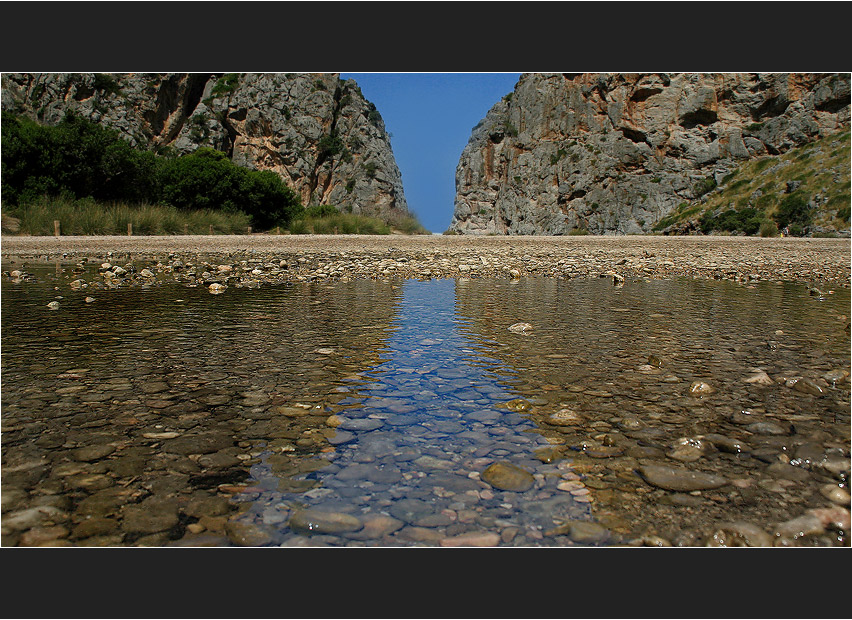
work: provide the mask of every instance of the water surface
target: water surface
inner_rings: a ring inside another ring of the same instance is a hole
[[[207,544],[378,546],[481,544],[513,546],[613,545],[654,535],[684,545],[701,544],[718,522],[746,520],[768,530],[813,508],[835,505],[819,490],[829,483],[844,489],[848,468],[838,476],[796,457],[799,452],[849,461],[849,290],[818,296],[794,284],[673,280],[633,281],[615,287],[610,279],[432,280],[359,281],[237,288],[212,296],[207,290],[166,284],[117,290],[70,290],[65,267],[30,267],[33,280],[2,280],[2,416],[4,544],[142,545]],[[636,472],[645,463],[662,463],[726,477],[726,486],[684,493],[658,488]],[[508,490],[484,473],[496,463],[523,470],[520,489]],[[845,536],[829,530],[808,544],[849,545]],[[815,382],[818,395],[793,388],[799,377]],[[689,391],[698,380],[713,388],[700,398]],[[762,371],[773,379],[770,385],[750,380]],[[735,451],[710,435],[742,443]],[[521,321],[531,326],[520,333],[508,328]],[[46,307],[59,296],[59,310]]]

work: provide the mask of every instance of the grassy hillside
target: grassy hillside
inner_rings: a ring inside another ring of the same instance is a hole
[[[792,235],[821,236],[850,235],[850,133],[848,129],[794,149],[780,156],[769,156],[749,161],[723,179],[719,186],[698,199],[682,204],[677,211],[662,219],[654,226],[654,231],[669,234],[697,232],[720,234],[776,235],[786,226]]]

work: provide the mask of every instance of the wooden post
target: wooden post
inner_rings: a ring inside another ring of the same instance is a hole
[[[248,226],[247,229],[247,234],[251,235],[252,230],[251,226]]]
[[[213,226],[211,223],[209,226],[209,234],[212,235],[214,234],[213,230]]]
[[[132,236],[132,222],[128,222],[127,228],[127,232],[128,236]]]
[[[280,226],[276,226],[276,235],[280,235]]]
[[[57,237],[61,236],[60,235],[60,224],[59,220],[54,220],[54,235]]]
[[[188,235],[188,224],[185,223],[184,226],[184,234],[187,235]]]

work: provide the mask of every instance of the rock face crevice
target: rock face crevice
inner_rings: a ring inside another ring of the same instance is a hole
[[[368,215],[409,214],[401,178],[381,116],[353,80],[341,80],[337,73],[243,74],[198,73],[152,74],[112,74],[68,73],[46,74],[6,73],[2,74],[2,109],[56,125],[69,110],[116,130],[134,147],[185,154],[205,145],[226,153],[235,164],[254,169],[276,171],[300,196],[304,205],[330,204],[341,210]]]
[[[717,183],[748,159],[783,153],[850,125],[850,74],[679,74],[522,74],[513,92],[496,103],[474,130],[457,166],[455,209],[449,231],[465,234],[626,234],[650,232],[655,224],[685,202],[698,198],[709,181]]]

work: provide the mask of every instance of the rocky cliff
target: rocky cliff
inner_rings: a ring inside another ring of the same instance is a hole
[[[210,146],[227,153],[234,163],[254,169],[276,171],[301,197],[303,205],[330,204],[352,213],[369,215],[408,214],[400,173],[381,116],[374,105],[365,99],[354,80],[341,80],[336,73],[238,74],[185,73],[181,74],[65,74],[2,74],[2,108],[50,124],[58,123],[68,109],[116,130],[133,145],[141,148],[188,153],[201,146]]]
[[[466,234],[628,234],[650,232],[654,225],[686,202],[699,199],[747,160],[779,154],[850,126],[850,74],[655,74],[523,74],[512,93],[499,100],[475,128],[457,166],[455,210],[449,231]]]

